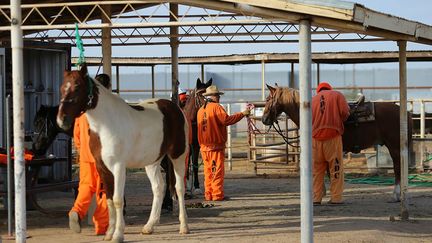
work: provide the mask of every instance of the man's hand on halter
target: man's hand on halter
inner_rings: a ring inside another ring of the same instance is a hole
[[[248,107],[246,110],[242,111],[242,114],[245,116],[249,116],[251,112],[251,111]]]

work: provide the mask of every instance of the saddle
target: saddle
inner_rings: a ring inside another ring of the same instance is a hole
[[[358,99],[357,101],[351,102],[348,103],[350,108],[350,115],[345,123],[346,124],[356,124],[360,123],[367,122],[375,121],[375,116],[374,103],[372,102],[365,102],[365,98],[362,94]]]

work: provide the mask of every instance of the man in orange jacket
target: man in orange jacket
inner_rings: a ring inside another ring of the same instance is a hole
[[[81,221],[85,216],[91,203],[91,200],[94,194],[96,198],[96,208],[93,216],[93,220],[95,227],[95,231],[96,235],[104,235],[109,225],[109,216],[105,192],[103,188],[103,184],[96,168],[95,160],[91,152],[89,142],[89,124],[85,114],[83,114],[77,118],[76,117],[74,128],[74,142],[79,154],[80,176],[78,191],[78,194],[73,207],[69,213],[69,225],[70,229],[77,233],[81,233]],[[94,78],[109,90],[111,87],[111,82],[109,76],[105,74],[100,74]]]
[[[220,97],[223,93],[214,85],[208,87],[203,95],[207,97],[208,100],[204,106],[200,108],[197,115],[198,129],[198,137],[201,153],[204,163],[204,169],[205,199],[209,201],[220,201],[224,200],[224,171],[225,149],[225,144],[227,140],[227,132],[226,127],[236,123],[246,116],[250,114],[250,110],[248,109],[230,116],[226,113],[223,107],[219,103]]]
[[[317,88],[317,95],[312,98],[312,113],[313,161],[313,201],[314,205],[320,205],[323,196],[324,184],[324,176],[328,167],[330,171],[330,187],[331,197],[330,204],[341,204],[344,185],[343,154],[342,135],[344,131],[344,121],[348,118],[350,111],[348,104],[344,96],[340,92],[334,91],[328,83],[322,81]]]

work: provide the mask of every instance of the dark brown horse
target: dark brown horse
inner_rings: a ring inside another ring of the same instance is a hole
[[[345,130],[343,136],[343,148],[344,152],[351,152],[358,153],[360,150],[368,148],[374,145],[385,145],[388,149],[392,158],[395,177],[395,183],[394,196],[398,202],[400,195],[400,142],[399,133],[400,129],[399,120],[399,106],[393,103],[383,102],[374,102],[375,116],[375,120],[361,123],[345,123]],[[267,98],[264,112],[262,118],[262,122],[267,125],[271,125],[276,121],[278,116],[284,111],[298,127],[299,125],[299,111],[300,97],[297,90],[289,88],[274,87],[267,85],[270,93]],[[408,113],[408,133],[409,145],[411,145],[412,129],[412,118]]]
[[[200,150],[200,146],[198,142],[197,119],[197,113],[199,109],[204,103],[204,98],[201,94],[205,92],[206,88],[213,84],[211,79],[204,83],[198,78],[196,82],[195,88],[191,93],[185,104],[183,110],[186,116],[190,121],[192,133],[192,140],[190,146],[189,164],[188,168],[192,168],[192,170],[188,169],[187,177],[189,177],[192,172],[192,178],[194,190],[199,189],[200,187],[198,176],[198,170],[199,168],[198,163],[198,159]]]

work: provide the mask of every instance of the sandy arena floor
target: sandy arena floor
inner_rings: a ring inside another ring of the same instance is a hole
[[[152,235],[139,234],[150,213],[151,194],[147,176],[142,172],[128,173],[127,190],[127,209],[125,242],[158,242],[171,241],[194,242],[300,242],[300,211],[299,178],[288,178],[268,179],[251,175],[228,172],[225,184],[226,195],[231,199],[227,201],[214,203],[214,207],[206,208],[188,208],[189,224],[191,232],[189,235],[178,235],[178,217],[170,214],[162,214],[160,223]],[[400,205],[386,202],[391,199],[392,187],[386,186],[346,184],[346,204],[339,206],[322,205],[314,208],[314,238],[316,242],[432,242],[432,188],[410,187],[410,222],[402,222],[398,220]],[[27,215],[29,242],[102,242],[102,236],[94,236],[92,226],[84,225],[82,234],[72,233],[68,228],[68,220],[66,215],[59,217],[51,217],[36,211],[29,211]],[[73,202],[72,193],[59,192],[40,194],[41,204],[50,209],[61,210],[68,210]],[[0,212],[0,234],[4,237],[7,232],[6,220],[7,216],[4,210]],[[199,197],[187,201],[188,204],[203,202]],[[395,216],[397,221],[391,221],[389,216]],[[13,242],[3,239],[4,243]]]

